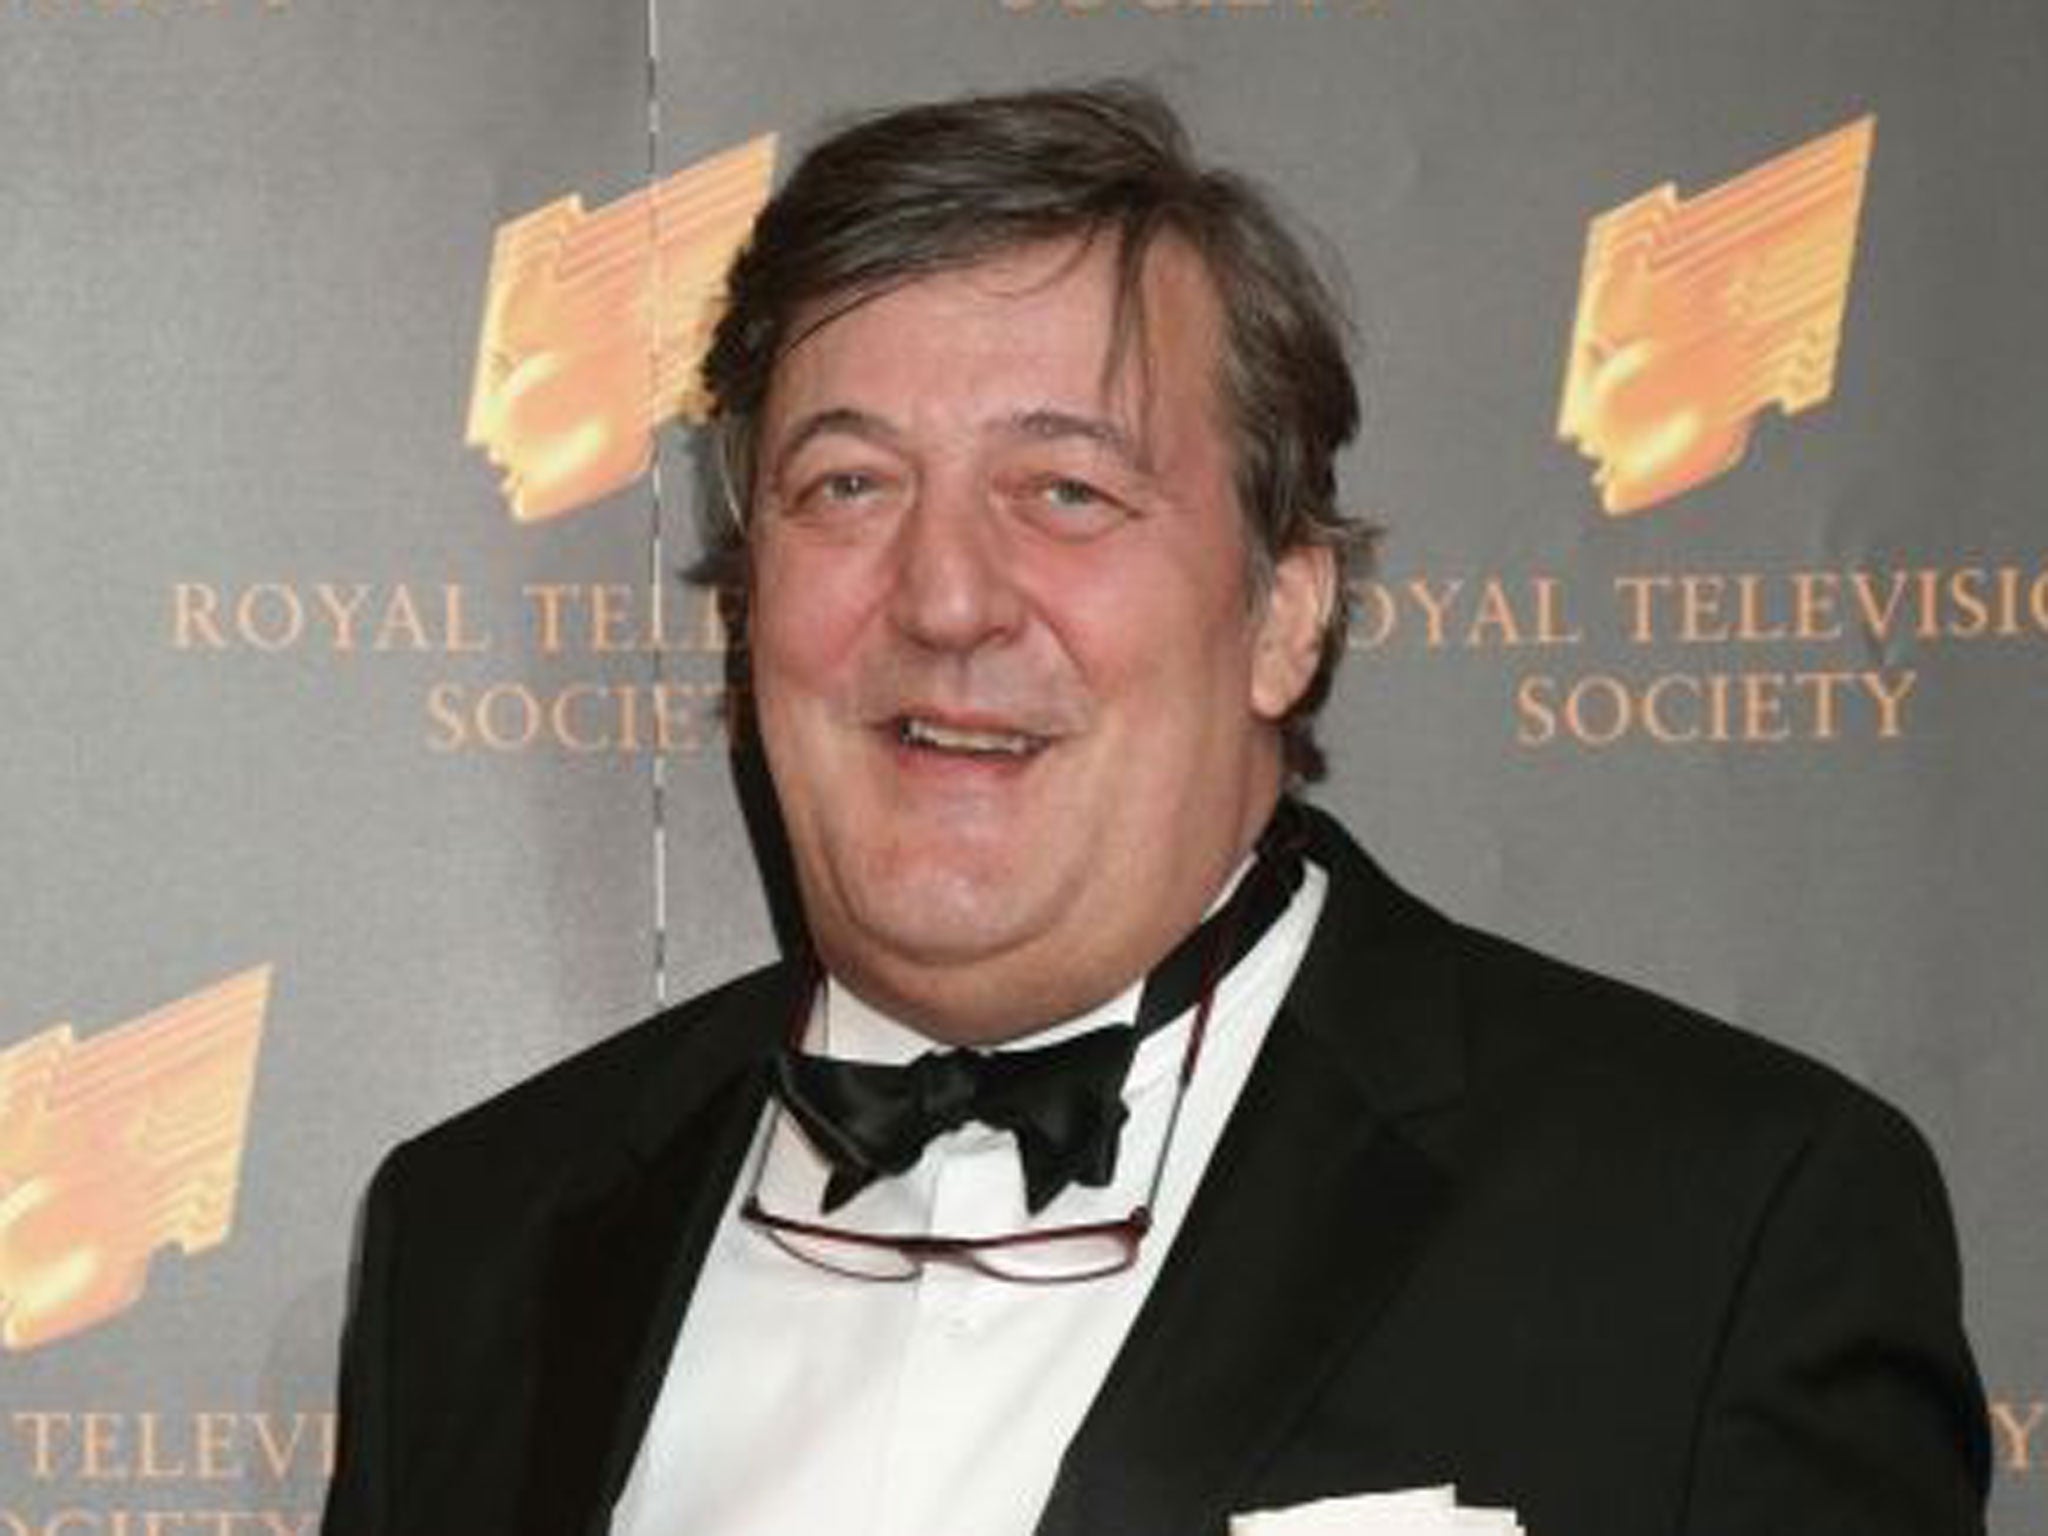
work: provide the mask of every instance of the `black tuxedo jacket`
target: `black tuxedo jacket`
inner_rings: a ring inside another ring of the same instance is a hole
[[[1829,1070],[1664,1002],[1454,925],[1396,889],[1329,819],[1313,814],[1313,855],[1331,881],[1315,937],[1155,1287],[1064,1458],[1040,1536],[1217,1536],[1230,1513],[1340,1494],[1455,1481],[1464,1502],[1513,1505],[1532,1536],[1944,1536],[1981,1530],[1988,1442],[1982,1393],[1960,1328],[1955,1244],[1938,1174],[1920,1139],[1897,1114]],[[397,1150],[367,1197],[344,1364],[340,1445],[326,1536],[556,1536],[605,1530],[662,1379],[696,1274],[764,1104],[767,1060],[804,1000],[796,966],[759,972],[626,1032]],[[792,1432],[788,1477],[804,1476],[800,1435]]]

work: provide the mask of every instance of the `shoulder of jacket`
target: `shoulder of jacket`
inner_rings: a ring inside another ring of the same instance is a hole
[[[1473,1084],[1484,1092],[1531,1099],[1560,1098],[1581,1107],[1591,1123],[1612,1119],[1658,1124],[1668,1138],[1695,1134],[1762,1138],[1789,1152],[1840,1128],[1886,1140],[1920,1142],[1919,1133],[1899,1111],[1849,1074],[1794,1047],[1623,980],[1595,973],[1494,935],[1453,923],[1466,1048]]]
[[[750,1059],[785,1026],[801,968],[779,961],[743,975],[612,1034],[401,1143],[386,1159],[381,1182],[427,1169],[461,1179],[472,1170],[509,1174],[520,1164],[553,1164],[617,1132],[623,1115],[646,1094],[658,1092],[664,1079],[680,1079],[684,1088],[697,1088]]]

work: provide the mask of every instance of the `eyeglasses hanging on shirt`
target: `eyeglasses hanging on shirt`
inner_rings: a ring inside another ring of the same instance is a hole
[[[1283,800],[1258,842],[1254,861],[1230,897],[1147,975],[1132,1024],[1110,1025],[1049,1046],[993,1052],[933,1051],[901,1066],[833,1060],[798,1049],[817,992],[796,1018],[791,1042],[776,1058],[774,1088],[779,1115],[786,1113],[832,1170],[819,1203],[824,1217],[876,1180],[897,1176],[914,1167],[930,1140],[967,1123],[983,1123],[1015,1137],[1028,1209],[1035,1216],[1070,1183],[1106,1188],[1114,1174],[1119,1136],[1128,1112],[1120,1094],[1139,1041],[1194,1009],[1157,1160],[1140,1202],[1120,1220],[1046,1226],[975,1237],[863,1231],[766,1209],[759,1193],[766,1157],[759,1158],[740,1217],[803,1262],[858,1279],[911,1280],[930,1262],[952,1263],[1019,1284],[1073,1282],[1115,1274],[1134,1265],[1154,1210],[1219,983],[1259,942],[1286,909],[1303,879],[1304,828],[1290,801]]]

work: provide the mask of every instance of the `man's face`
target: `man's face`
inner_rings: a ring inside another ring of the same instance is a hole
[[[753,517],[753,670],[759,719],[813,934],[828,967],[863,997],[938,1039],[986,1042],[1041,1027],[1115,995],[1193,926],[1267,816],[1282,779],[1276,724],[1313,674],[1320,621],[1331,599],[1327,556],[1304,550],[1282,557],[1266,600],[1251,602],[1244,527],[1216,377],[1222,319],[1207,275],[1184,248],[1162,244],[1145,269],[1146,337],[1110,375],[1115,257],[1105,241],[1026,247],[972,267],[915,281],[852,308],[803,338],[780,363],[764,415]]]

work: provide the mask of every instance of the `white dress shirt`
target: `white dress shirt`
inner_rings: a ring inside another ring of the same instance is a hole
[[[1164,1259],[1271,1022],[1305,951],[1326,891],[1325,875],[1312,864],[1286,911],[1217,989],[1196,1073],[1187,1089],[1148,1233],[1132,1268],[1098,1279],[1046,1285],[1018,1284],[941,1262],[902,1282],[854,1279],[800,1261],[737,1215],[757,1168],[767,1210],[851,1230],[976,1236],[1125,1218],[1146,1196],[1167,1131],[1194,1009],[1139,1042],[1123,1093],[1130,1111],[1108,1188],[1067,1187],[1034,1218],[1027,1210],[1012,1136],[972,1123],[936,1138],[909,1173],[874,1184],[824,1218],[817,1213],[827,1169],[796,1125],[771,1102],[709,1250],[630,1477],[612,1516],[613,1536],[1027,1536],[1043,1510],[1063,1451],[1081,1423]],[[836,983],[828,983],[806,1031],[806,1049],[835,1057],[901,1064],[934,1047],[930,1040],[881,1016]],[[1135,1016],[1138,985],[1100,1009],[1012,1044],[1035,1047]]]

